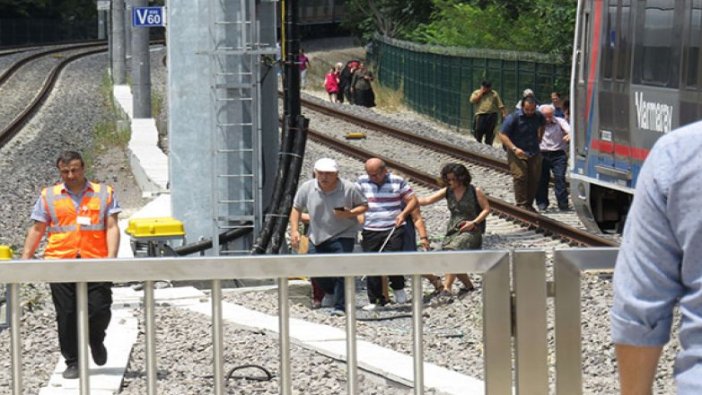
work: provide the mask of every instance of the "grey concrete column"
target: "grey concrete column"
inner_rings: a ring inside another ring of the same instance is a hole
[[[112,0],[112,71],[113,83],[117,85],[125,84],[126,80],[125,49],[124,9],[124,0]]]
[[[124,22],[125,36],[125,58],[127,59],[131,58],[132,54],[132,41],[131,37],[133,32],[132,23],[132,10],[133,0],[123,0],[125,10],[123,24]]]
[[[133,27],[131,36],[132,50],[131,67],[133,102],[133,114],[134,118],[149,118],[152,116],[151,111],[151,91],[150,68],[149,37],[149,28],[143,27]],[[148,5],[148,0],[130,0],[133,7],[144,7]]]

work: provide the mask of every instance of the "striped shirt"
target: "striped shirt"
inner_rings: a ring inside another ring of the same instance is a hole
[[[374,231],[385,231],[393,228],[395,224],[395,219],[402,211],[402,203],[405,198],[414,195],[412,188],[405,180],[398,176],[388,173],[383,184],[379,185],[371,181],[367,175],[359,177],[357,182],[360,187],[363,194],[368,199],[368,210],[365,215],[364,229]]]

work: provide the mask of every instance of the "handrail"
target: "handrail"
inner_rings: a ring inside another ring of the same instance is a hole
[[[289,305],[287,294],[287,278],[301,276],[327,277],[332,276],[344,276],[346,284],[353,284],[353,276],[406,274],[413,276],[413,289],[418,289],[421,274],[434,272],[483,274],[483,335],[485,355],[485,389],[488,394],[512,394],[510,320],[509,251],[477,251],[369,254],[272,255],[223,257],[51,260],[0,261],[0,278],[9,283],[12,294],[10,308],[13,314],[12,333],[13,394],[22,394],[21,374],[20,301],[15,295],[19,283],[36,282],[77,282],[78,316],[83,324],[79,325],[80,375],[80,394],[90,394],[87,358],[87,282],[112,281],[116,282],[145,281],[146,373],[148,394],[157,394],[156,373],[154,300],[150,282],[158,280],[212,280],[213,367],[215,382],[214,393],[223,395],[222,343],[221,284],[220,279],[243,278],[277,278],[279,283],[279,316],[281,328],[279,339],[281,351],[280,372],[290,372],[290,342],[288,329]],[[413,304],[415,383],[422,383],[421,354],[415,351],[421,350],[422,297],[414,297]],[[355,315],[347,314],[348,386],[350,394],[357,393],[355,342]],[[291,380],[281,376],[280,394],[292,394]],[[347,310],[354,311],[354,298],[346,298]],[[422,394],[424,389],[416,386],[414,394]],[[353,291],[353,287],[346,287],[347,295]]]

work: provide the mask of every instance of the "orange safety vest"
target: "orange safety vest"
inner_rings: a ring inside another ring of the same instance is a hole
[[[89,182],[89,186],[84,193],[77,211],[73,200],[64,189],[64,185],[60,184],[44,189],[41,195],[45,209],[50,216],[50,221],[48,228],[48,243],[44,255],[44,259],[69,259],[78,257],[85,258],[106,258],[108,253],[106,235],[106,215],[107,209],[112,199],[112,188],[105,185]]]

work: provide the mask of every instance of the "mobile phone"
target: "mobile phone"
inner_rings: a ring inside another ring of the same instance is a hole
[[[337,207],[333,209],[336,211],[345,211],[347,210],[343,207]]]

